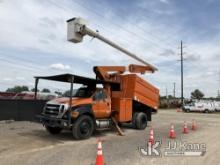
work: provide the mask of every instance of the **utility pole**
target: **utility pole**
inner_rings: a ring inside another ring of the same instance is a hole
[[[184,104],[183,93],[183,44],[181,40],[181,104],[182,108]]]
[[[173,88],[174,86],[173,92],[173,94],[174,100],[175,98],[176,86],[175,88],[176,84],[174,81],[173,86],[174,84]]]
[[[167,85],[166,88],[166,98],[168,109],[169,107],[169,101],[168,94]]]
[[[166,99],[168,99],[168,95],[167,86],[166,87]]]
[[[217,95],[218,100],[220,97],[220,69],[219,71],[219,75],[218,82],[219,80],[218,85],[218,95],[217,93],[218,97]]]

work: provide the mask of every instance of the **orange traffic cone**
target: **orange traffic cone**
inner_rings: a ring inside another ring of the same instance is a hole
[[[173,138],[171,139],[176,138],[176,134],[174,130],[174,125],[172,123],[170,129],[169,134],[169,138]]]
[[[98,140],[98,146],[96,160],[96,165],[104,165],[104,159],[102,151],[102,145],[101,140]]]
[[[154,143],[154,132],[152,127],[150,130],[150,131],[148,143],[151,143],[152,146]]]
[[[197,128],[196,121],[194,119],[192,122],[192,130],[194,130],[194,132]]]
[[[184,121],[183,133],[186,134],[190,133],[189,132],[186,121]]]

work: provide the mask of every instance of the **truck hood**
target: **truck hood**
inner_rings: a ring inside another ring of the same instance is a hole
[[[75,106],[85,104],[90,104],[92,103],[92,99],[90,98],[81,98],[76,97],[72,98],[72,106]],[[46,103],[51,104],[69,104],[69,102],[70,98],[66,97],[62,97],[64,98],[59,98],[52,100]]]

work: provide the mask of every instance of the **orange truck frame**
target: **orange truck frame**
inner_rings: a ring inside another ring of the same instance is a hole
[[[137,75],[136,73],[154,72],[154,69],[148,66],[143,66],[131,64],[128,68],[121,66],[97,66],[93,68],[97,78],[95,79],[68,74],[44,77],[35,77],[35,96],[37,96],[37,88],[39,79],[44,79],[65,82],[70,82],[70,96],[55,99],[47,102],[42,113],[38,116],[48,132],[52,134],[58,134],[64,129],[71,130],[74,138],[77,139],[85,139],[90,137],[95,129],[109,128],[115,126],[121,135],[123,133],[118,125],[125,123],[131,123],[134,129],[146,129],[148,121],[151,121],[152,112],[157,112],[159,101],[159,90],[148,82]],[[73,85],[74,83],[83,85],[78,89],[73,91]],[[97,87],[100,83],[102,87]]]

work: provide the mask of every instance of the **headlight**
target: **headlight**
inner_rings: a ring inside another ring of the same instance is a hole
[[[60,106],[59,113],[62,114],[63,114],[68,110],[69,106],[68,104],[63,104]]]

